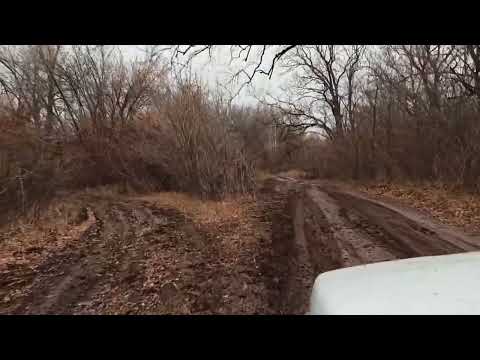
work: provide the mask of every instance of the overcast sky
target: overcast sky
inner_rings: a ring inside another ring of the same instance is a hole
[[[237,72],[240,68],[247,66],[252,72],[255,65],[252,60],[258,59],[259,54],[253,52],[261,50],[258,47],[253,50],[250,56],[251,60],[248,64],[239,59],[230,64],[230,45],[217,45],[212,53],[212,58],[210,59],[207,51],[196,57],[192,65],[192,69],[202,80],[206,82],[211,89],[217,88],[217,81],[226,85],[232,94],[237,92],[241,83],[233,83],[227,84],[231,78],[233,73]],[[241,104],[256,104],[255,96],[260,97],[268,92],[270,93],[277,94],[281,91],[280,88],[285,82],[288,76],[282,74],[282,70],[277,67],[271,79],[264,75],[257,75],[249,88],[244,88],[239,94],[235,102]],[[145,47],[142,45],[124,45],[119,47],[127,58],[133,58],[142,54],[141,49]],[[265,53],[263,69],[268,70],[274,49],[269,53]],[[243,76],[242,80],[247,79]]]

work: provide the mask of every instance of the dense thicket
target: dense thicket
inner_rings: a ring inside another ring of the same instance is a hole
[[[284,63],[295,75],[286,95],[268,99],[269,105],[290,116],[284,125],[291,128],[311,129],[316,127],[323,136],[322,141],[310,139],[300,155],[305,166],[319,175],[344,176],[357,178],[427,180],[437,180],[476,189],[480,173],[480,45],[462,45],[354,46],[333,46],[298,46],[289,54]]]

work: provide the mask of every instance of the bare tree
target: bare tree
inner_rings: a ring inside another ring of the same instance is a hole
[[[480,110],[480,45],[466,45],[464,46],[457,46],[456,49],[454,60],[451,64],[450,69],[451,72],[464,88],[467,95],[476,97],[479,108]]]
[[[236,82],[240,84],[239,88],[232,96],[231,100],[238,96],[242,89],[250,84],[259,74],[271,78],[278,64],[287,54],[292,52],[298,45],[229,45],[230,58],[229,65],[235,63],[240,64],[239,70],[233,72],[231,78],[228,82],[230,84]],[[208,54],[211,59],[216,49],[222,47],[217,45],[176,45],[167,47],[154,46],[150,53],[154,55],[166,52],[170,52],[172,68],[179,64],[179,70],[187,69],[190,64],[202,54]]]
[[[273,97],[269,104],[281,110],[286,114],[296,117],[300,121],[293,125],[307,127],[320,127],[330,139],[343,137],[346,127],[355,127],[353,114],[355,77],[361,67],[360,63],[364,52],[364,46],[340,46],[330,45],[326,46],[316,45],[314,46],[297,46],[293,54],[289,54],[285,64],[286,68],[295,73],[294,83],[291,87],[289,99],[282,99],[278,97]]]

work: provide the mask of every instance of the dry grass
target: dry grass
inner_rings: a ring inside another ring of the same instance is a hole
[[[257,204],[252,196],[245,195],[227,198],[221,201],[202,200],[191,195],[175,192],[162,192],[143,196],[135,197],[135,199],[152,202],[157,206],[175,208],[191,220],[199,231],[203,233],[214,243],[223,259],[229,258],[233,259],[232,268],[239,262],[244,261],[246,249],[252,251],[260,246],[260,240],[264,238],[267,231],[264,224],[259,220]],[[256,261],[254,256],[247,261]]]
[[[256,181],[258,182],[262,182],[267,180],[273,177],[274,176],[270,173],[262,170],[257,170],[256,175]]]
[[[247,217],[248,210],[251,205],[252,197],[247,195],[227,198],[221,201],[205,200],[183,193],[175,192],[161,192],[137,197],[135,198],[153,202],[161,206],[171,207],[180,211],[193,220],[204,225],[226,223],[239,220]]]
[[[65,202],[63,205],[55,204],[49,207],[43,216],[41,221],[30,221],[25,218],[21,218],[10,224],[0,228],[0,272],[12,267],[25,267],[32,271],[52,252],[60,250],[64,248],[73,241],[78,240],[85,230],[95,222],[95,218],[91,210],[87,209],[86,219],[78,223],[73,222],[78,215],[78,207],[74,210],[75,205]]]
[[[291,170],[280,172],[276,174],[275,175],[293,178],[298,179],[305,179],[307,175],[305,171],[297,169],[291,169]],[[257,170],[256,175],[256,181],[260,183],[265,181],[271,179],[274,175],[268,172],[261,170]]]
[[[35,205],[23,216],[19,216],[9,223],[0,227],[0,273],[15,268],[20,278],[23,272],[35,273],[37,268],[50,254],[60,251],[80,239],[82,234],[95,222],[95,217],[89,206],[89,201],[96,198],[114,197],[118,190],[114,187],[104,187],[95,189],[88,189],[72,194],[57,194],[56,198],[40,207]]]
[[[34,209],[28,214],[0,228],[0,271],[10,264],[29,264],[29,267],[33,267],[52,251],[60,250],[77,239],[84,230],[84,226],[91,218],[78,224],[79,212],[91,202],[103,199],[128,199],[122,195],[123,189],[116,186],[106,186],[85,190],[53,200],[47,207],[40,209]],[[138,196],[133,198],[155,202],[160,206],[175,208],[198,224],[213,232],[217,230],[239,228],[248,229],[250,211],[254,205],[253,199],[249,196],[243,196],[228,198],[222,201],[203,200],[183,193],[173,192],[164,192]]]
[[[145,254],[145,282],[140,292],[146,287],[168,286],[165,291],[173,284],[192,284],[190,296],[210,298],[212,293],[222,295],[217,312],[239,312],[254,313],[263,304],[266,291],[260,268],[262,250],[269,235],[269,228],[259,215],[255,200],[249,196],[240,196],[219,201],[202,200],[191,195],[174,192],[164,192],[145,195],[122,196],[121,201],[124,206],[142,207],[141,201],[148,209],[159,208],[174,208],[186,217],[173,215],[169,219],[176,222],[174,230],[169,227],[168,239],[178,240],[178,246],[165,246],[161,244],[164,234],[159,234],[158,240]],[[53,202],[37,222],[26,224],[14,234],[9,234],[1,228],[0,233],[9,238],[0,243],[0,273],[11,282],[24,284],[14,290],[0,288],[0,303],[8,304],[21,298],[31,287],[35,278],[49,256],[58,253],[73,251],[84,243],[80,236],[95,219],[92,210],[75,217],[72,209],[81,206],[95,210],[100,220],[104,220],[99,208],[111,206],[109,200],[103,198],[115,194],[114,189],[104,188],[81,192]],[[126,303],[127,286],[112,286],[109,291],[108,303],[102,309],[102,313],[126,313],[132,309],[132,303]],[[192,310],[183,299],[177,299],[172,308],[166,308],[168,313],[188,313]],[[195,278],[196,272],[191,269],[192,264],[198,264],[208,271],[208,276]],[[183,247],[185,238],[194,239],[198,244],[186,251]],[[153,305],[160,301],[157,297],[147,297],[145,301]],[[78,217],[83,220],[78,226]],[[207,289],[204,294],[199,289]]]
[[[278,175],[280,176],[284,176],[297,179],[304,179],[306,176],[307,175],[305,171],[296,169],[292,169],[287,171],[279,173]]]
[[[434,217],[443,223],[461,227],[468,231],[480,232],[480,195],[467,193],[462,191],[455,190],[439,184],[388,184],[366,185],[361,186],[361,189],[375,196],[382,196],[401,200],[407,204],[421,210],[427,211]]]

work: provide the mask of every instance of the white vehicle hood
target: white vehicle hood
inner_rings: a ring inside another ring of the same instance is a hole
[[[460,254],[423,257],[383,262],[335,270],[320,274],[315,281],[312,291],[309,314],[431,314],[480,314],[480,251]]]

